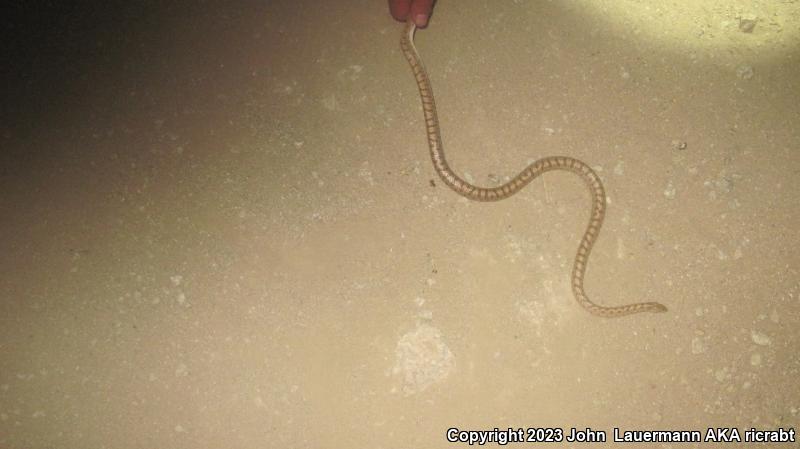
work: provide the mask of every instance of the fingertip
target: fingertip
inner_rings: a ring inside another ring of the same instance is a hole
[[[389,0],[390,14],[397,20],[403,22],[408,18],[410,11],[410,0]]]
[[[434,0],[414,0],[410,6],[410,12],[414,22],[418,27],[423,28],[427,26],[433,9],[433,4]]]

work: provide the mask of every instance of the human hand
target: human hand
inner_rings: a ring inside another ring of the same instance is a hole
[[[427,25],[429,19],[432,12],[434,0],[389,0],[390,13],[396,20],[404,22],[410,17],[418,27],[423,28]]]

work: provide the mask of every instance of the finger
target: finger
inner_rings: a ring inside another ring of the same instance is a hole
[[[411,0],[389,0],[389,6],[391,15],[398,21],[405,21],[409,15],[410,7]]]
[[[410,8],[410,17],[412,17],[416,25],[421,28],[427,26],[428,21],[432,12],[434,0],[414,0]]]

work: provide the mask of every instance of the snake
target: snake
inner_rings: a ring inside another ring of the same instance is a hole
[[[644,312],[666,312],[667,308],[659,302],[642,302],[616,306],[605,306],[594,303],[589,299],[584,290],[584,281],[589,256],[598,236],[604,220],[606,209],[606,194],[601,180],[595,171],[583,161],[567,156],[545,156],[531,163],[524,169],[504,184],[494,187],[483,187],[474,185],[457,175],[450,167],[445,157],[440,126],[431,81],[414,42],[416,24],[408,18],[403,31],[400,43],[401,49],[413,73],[420,94],[430,155],[436,173],[447,186],[458,194],[470,200],[486,202],[500,201],[514,195],[543,173],[558,170],[571,172],[578,175],[585,183],[591,194],[591,212],[588,225],[582,237],[574,259],[571,275],[571,287],[575,300],[585,309],[594,316],[609,318],[619,317]]]

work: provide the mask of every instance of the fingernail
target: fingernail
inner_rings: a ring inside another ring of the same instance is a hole
[[[426,26],[427,24],[428,17],[424,14],[417,14],[415,17],[415,22],[417,26],[422,27]]]

